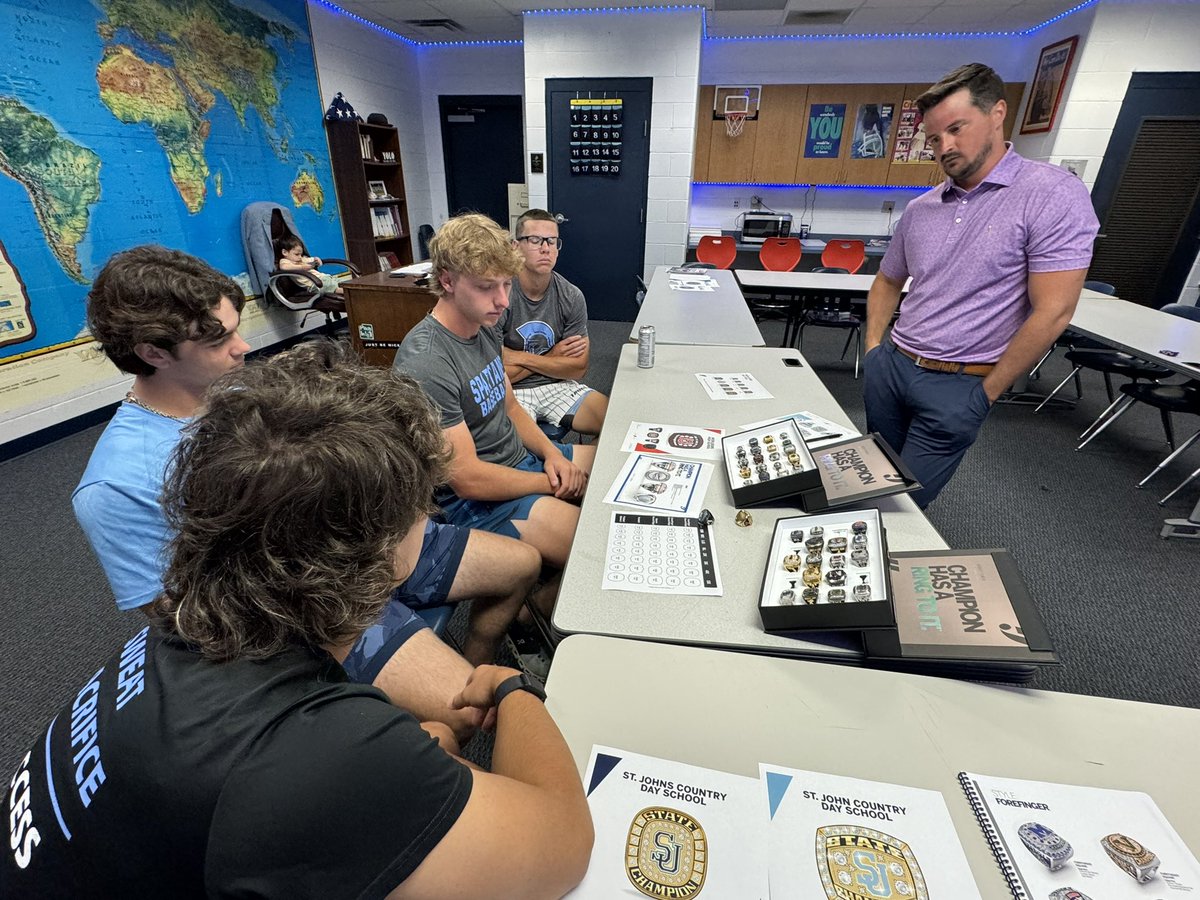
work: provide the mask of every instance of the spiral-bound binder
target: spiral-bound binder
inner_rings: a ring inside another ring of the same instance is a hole
[[[1013,895],[1016,900],[1032,900],[1032,895],[1027,892],[1019,874],[1018,868],[1009,853],[1003,835],[992,818],[982,794],[969,773],[961,772],[957,777],[1002,873]]]

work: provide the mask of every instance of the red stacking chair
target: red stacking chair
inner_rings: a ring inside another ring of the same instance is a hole
[[[799,238],[772,238],[764,241],[760,248],[759,259],[764,269],[768,271],[792,271],[800,261],[802,253],[802,246]]]
[[[697,261],[722,269],[729,269],[735,260],[737,253],[736,243],[733,237],[704,235],[701,239],[696,251]]]
[[[848,274],[856,274],[865,262],[865,243],[860,240],[829,240],[822,253],[821,262],[823,266],[845,269]]]

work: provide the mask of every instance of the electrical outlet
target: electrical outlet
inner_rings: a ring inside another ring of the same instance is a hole
[[[737,209],[741,207],[740,206],[741,202],[739,198],[734,198],[733,203],[733,208]]]
[[[882,203],[881,211],[884,213],[891,213],[894,211],[895,205],[894,201],[889,200]]]

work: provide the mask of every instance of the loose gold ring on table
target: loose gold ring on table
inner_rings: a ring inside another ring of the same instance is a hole
[[[744,510],[739,510],[735,517],[735,524],[741,527],[747,527],[753,524],[753,518],[750,513]]]

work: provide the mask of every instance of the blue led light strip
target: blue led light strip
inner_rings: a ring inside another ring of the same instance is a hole
[[[1096,4],[1100,0],[1086,0],[1037,25],[1021,30],[976,31],[972,32],[940,31],[912,32],[870,32],[787,35],[768,34],[732,35],[713,36],[708,33],[706,6],[693,4],[622,7],[565,8],[522,10],[522,16],[633,14],[699,10],[702,16],[702,40],[716,42],[793,41],[810,42],[833,41],[937,39],[962,40],[1026,37],[1073,14]],[[442,41],[419,41],[406,37],[336,5],[328,0],[314,0],[317,4],[360,23],[405,44],[415,47],[523,46],[523,39]]]
[[[812,187],[836,190],[871,190],[886,191],[907,190],[925,192],[938,185],[901,185],[806,183],[772,183],[750,182],[727,182],[693,181],[693,187],[722,187],[727,186],[738,187],[789,188],[805,188]]]

